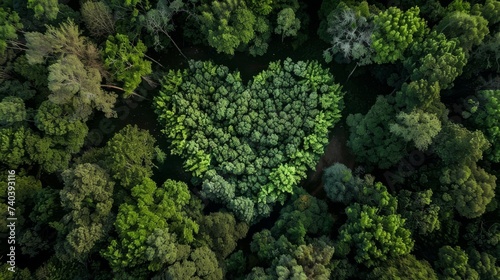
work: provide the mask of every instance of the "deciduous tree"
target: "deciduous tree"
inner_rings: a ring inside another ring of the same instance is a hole
[[[438,257],[440,258],[434,263],[440,279],[480,279],[477,271],[472,268],[469,263],[467,254],[458,246],[453,247],[449,246],[444,246],[439,249]]]
[[[112,196],[114,183],[110,178],[106,171],[96,164],[87,164],[76,165],[73,169],[65,170],[62,175],[65,186],[60,192],[62,205],[67,213],[60,222],[64,225],[64,230],[60,232],[61,238],[56,247],[56,251],[60,258],[64,259],[68,257],[82,261],[91,253],[96,243],[104,239],[111,226],[111,210],[113,202]]]
[[[449,39],[456,38],[460,41],[460,46],[467,51],[471,50],[473,46],[479,45],[483,40],[485,36],[489,33],[488,25],[488,21],[481,16],[477,15],[472,15],[462,11],[456,11],[446,15],[439,23],[436,27],[437,31],[445,34]]]
[[[56,18],[59,11],[59,5],[58,0],[28,0],[28,8],[32,9],[35,13],[35,17],[40,18],[43,16],[50,20],[50,19],[54,19]]]
[[[116,34],[116,35],[108,37],[104,51],[104,62],[106,66],[117,80],[124,82],[125,97],[131,95],[141,82],[142,77],[152,73],[151,62],[144,59],[147,48],[139,39],[135,46],[129,41],[128,37],[122,34]]]
[[[120,182],[121,186],[127,188],[131,188],[142,182],[143,178],[152,176],[152,171],[155,145],[155,140],[148,131],[140,129],[136,126],[127,125],[110,139],[107,143],[104,152],[105,156],[105,165],[110,171],[111,176]]]
[[[174,256],[172,251],[178,244],[188,244],[194,241],[194,236],[198,231],[199,227],[186,213],[183,208],[190,201],[190,193],[185,183],[168,180],[159,188],[150,178],[143,178],[142,183],[134,186],[131,191],[133,199],[120,205],[114,226],[119,238],[112,239],[109,246],[101,254],[109,261],[110,265],[115,272],[123,271],[128,268],[136,269],[147,264],[148,270],[157,271],[165,264],[174,262],[180,256]]]
[[[0,53],[2,56],[4,55],[10,40],[14,40],[18,38],[17,34],[17,30],[23,28],[19,15],[14,11],[9,10],[11,9],[5,9],[0,7]]]
[[[395,7],[389,7],[388,9],[379,14],[374,16],[374,22],[375,28],[372,37],[372,46],[375,50],[374,61],[379,64],[386,63],[391,63],[404,58],[404,52],[414,41],[417,42],[421,41],[426,32],[426,21],[419,17],[419,7],[413,7],[406,11],[402,11]]]
[[[337,202],[341,202],[348,205],[359,193],[362,187],[363,180],[353,175],[351,170],[344,165],[340,163],[336,163],[323,171],[323,182],[325,191],[327,195],[332,201]]]
[[[398,162],[405,154],[406,143],[390,131],[390,123],[395,119],[397,111],[395,107],[394,100],[391,96],[379,96],[374,104],[366,115],[356,114],[347,116],[347,123],[350,128],[350,132],[348,145],[360,161],[377,165],[381,168],[387,168]]]
[[[296,36],[298,31],[300,28],[300,21],[299,19],[295,17],[295,14],[292,8],[285,8],[278,13],[277,24],[277,25],[274,31],[281,36],[283,42],[284,38],[285,37],[292,36]]]
[[[431,145],[433,138],[441,131],[441,123],[436,115],[417,110],[414,110],[409,113],[402,111],[396,115],[396,122],[390,124],[390,130],[392,133],[401,137],[407,142],[413,142],[414,146],[421,151],[425,151]]]
[[[87,28],[93,36],[98,37],[103,37],[114,34],[115,30],[115,22],[113,18],[111,9],[109,7],[105,2],[101,1],[93,2],[95,1],[87,1],[82,4],[81,9],[82,18]]]

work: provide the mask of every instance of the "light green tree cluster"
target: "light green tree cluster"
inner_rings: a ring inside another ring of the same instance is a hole
[[[59,5],[58,0],[28,0],[28,3],[27,7],[33,10],[35,14],[35,17],[40,18],[43,16],[50,20],[50,19],[54,19],[56,18],[59,11]]]
[[[365,184],[362,189],[355,202],[348,206],[345,211],[347,215],[347,221],[339,230],[339,244],[347,245],[355,249],[355,261],[368,267],[372,267],[381,264],[391,258],[396,258],[409,254],[413,248],[414,242],[411,236],[411,231],[406,228],[405,224],[406,220],[401,215],[396,213],[398,204],[396,198],[388,193],[387,189],[382,183],[378,182],[374,184]],[[348,250],[342,254],[347,255]]]
[[[151,62],[144,59],[145,53],[147,51],[147,47],[139,40],[135,46],[130,41],[128,37],[122,34],[117,34],[113,36],[109,36],[106,42],[106,46],[103,53],[105,65],[113,75],[115,79],[124,83],[123,88],[125,92],[125,97],[129,97],[142,81],[142,77],[152,73]]]
[[[268,215],[274,202],[283,202],[294,186],[305,174],[307,168],[312,168],[327,143],[328,131],[340,117],[340,111],[343,107],[341,87],[334,83],[332,76],[316,62],[293,62],[288,59],[283,62],[272,62],[268,69],[255,76],[247,86],[243,84],[238,72],[230,72],[227,67],[214,65],[209,62],[190,62],[190,68],[183,71],[170,71],[163,81],[163,89],[155,100],[155,106],[161,122],[165,124],[164,132],[171,141],[172,152],[185,158],[184,168],[203,180],[203,194],[210,199],[222,203],[234,212],[239,218],[249,222]]]
[[[425,20],[419,17],[419,13],[420,11],[418,7],[413,7],[406,11],[402,11],[395,7],[391,7],[379,14],[374,16],[374,22],[375,28],[372,37],[372,46],[375,50],[374,61],[379,64],[386,63],[392,63],[404,58],[403,52],[414,42],[421,41],[427,30]]]
[[[155,182],[145,177],[141,183],[132,188],[131,192],[132,196],[131,200],[120,205],[118,211],[114,225],[118,237],[110,240],[109,246],[100,253],[109,261],[109,263],[115,273],[129,269],[144,270],[146,266],[150,271],[158,271],[166,264],[172,264],[181,257],[177,254],[185,246],[193,242],[194,236],[199,230],[199,225],[189,217],[184,210],[184,206],[188,204],[190,199],[190,193],[185,183],[168,180],[160,187],[156,186]]]

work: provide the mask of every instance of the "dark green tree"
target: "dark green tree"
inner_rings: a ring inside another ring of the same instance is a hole
[[[237,223],[233,215],[221,212],[216,212],[204,217],[200,224],[200,232],[201,238],[216,255],[219,260],[223,260],[233,252],[237,245],[238,240],[245,237],[248,231],[248,226],[244,223]]]
[[[449,246],[444,246],[439,249],[438,257],[439,257],[435,264],[436,271],[441,279],[479,279],[479,276],[476,270],[471,267],[468,261],[469,259],[467,253],[458,246],[453,247]]]
[[[4,55],[8,45],[9,41],[14,40],[18,38],[17,31],[23,28],[21,21],[20,23],[20,18],[17,12],[9,9],[5,9],[0,7],[0,55]]]
[[[0,152],[2,155],[0,162],[12,168],[16,168],[20,165],[26,162],[28,159],[27,149],[25,140],[29,135],[31,131],[23,127],[15,128],[8,128],[0,127]]]
[[[406,225],[414,234],[419,233],[417,234],[425,235],[435,230],[439,230],[441,224],[439,218],[439,213],[440,207],[436,204],[431,202],[433,193],[431,189],[418,192],[413,192],[406,190],[399,191],[398,200],[399,212],[402,217],[406,219]]]
[[[363,184],[363,180],[353,175],[351,170],[344,165],[340,163],[336,163],[323,171],[323,186],[327,195],[332,201],[337,202],[341,202],[345,204],[350,204],[353,199],[358,195],[361,189]]]
[[[378,96],[376,102],[371,108],[369,112],[364,116],[360,114],[350,115],[347,118],[347,123],[350,129],[348,145],[357,157],[359,161],[377,165],[381,168],[387,168],[398,162],[405,154],[406,143],[395,134],[390,132],[390,123],[395,119],[397,111],[394,103],[394,99],[390,96]]]
[[[152,176],[153,160],[155,153],[155,140],[148,131],[140,129],[137,126],[127,125],[112,137],[107,143],[104,149],[104,157],[105,165],[110,171],[111,176],[119,182],[122,187],[131,188],[142,182],[143,178]]]
[[[252,11],[247,8],[244,1],[223,0],[221,1],[212,1],[208,3],[204,3],[199,9],[201,28],[201,32],[205,35],[209,45],[213,47],[220,53],[234,54],[235,49],[242,45],[248,44],[255,36],[254,26],[256,22],[256,18]]]
[[[471,50],[473,46],[480,45],[484,38],[489,32],[488,25],[488,21],[481,16],[477,15],[472,15],[462,11],[456,11],[447,14],[439,23],[436,27],[437,31],[446,35],[450,39],[457,38],[460,43],[460,46],[467,51]]]
[[[168,267],[168,269],[161,275],[152,279],[157,280],[191,279],[210,280],[219,280],[223,279],[223,274],[222,270],[219,266],[215,253],[205,246],[192,250],[188,256]]]
[[[110,178],[106,171],[96,164],[87,164],[76,165],[73,169],[65,170],[62,175],[65,186],[60,193],[62,206],[67,213],[61,220],[64,230],[61,234],[61,239],[56,248],[56,252],[60,258],[65,260],[68,258],[83,261],[93,250],[96,243],[104,239],[111,227],[112,216],[111,215],[111,210],[113,202],[112,196],[114,183]]]
[[[401,106],[405,106],[409,110],[420,109],[425,111],[429,113],[434,113],[441,117],[441,115],[446,115],[446,112],[435,112],[433,107],[440,103],[440,87],[438,82],[429,83],[426,79],[420,79],[412,82],[402,84],[401,90],[397,92],[395,97],[397,104]],[[443,110],[438,111],[444,111],[445,107]]]
[[[409,48],[411,55],[404,59],[403,63],[413,81],[424,79],[427,83],[431,85],[437,81],[441,89],[452,88],[454,79],[462,74],[462,70],[467,62],[465,50],[459,44],[457,39],[447,38],[441,33],[433,31],[422,41],[413,43]]]
[[[391,279],[408,280],[431,279],[436,280],[438,279],[436,274],[431,266],[427,261],[423,260],[416,259],[414,255],[409,254],[404,256],[388,260],[388,261],[373,269],[369,274],[368,279],[393,280]]]
[[[497,144],[500,140],[500,90],[482,90],[477,92],[475,98],[465,100],[466,104],[470,105],[470,109],[463,112],[464,117],[467,117],[472,124],[483,132],[487,140],[491,143],[491,147],[485,152],[488,159],[494,162],[500,162],[500,146]]]
[[[0,124],[4,127],[13,125],[17,123],[25,121],[27,117],[27,113],[24,102],[20,97],[9,96],[2,99],[0,103]]]
[[[465,163],[466,164],[474,163],[483,158],[483,152],[487,150],[491,145],[481,131],[470,131],[461,125],[449,121],[442,124],[442,129],[436,137],[433,143],[433,149],[446,165],[453,165]]]
[[[479,279],[495,279],[500,277],[500,268],[497,264],[496,258],[489,254],[485,252],[480,252],[472,248],[467,248],[467,254],[469,258],[469,262],[471,266],[477,271],[479,275]]]
[[[452,202],[459,214],[468,218],[474,218],[478,217],[484,213],[488,204],[490,203],[495,195],[496,181],[496,177],[490,174],[475,164],[468,165],[470,166],[463,165],[449,167],[444,169],[440,178],[440,181],[442,185],[442,190],[449,194],[452,198]]]

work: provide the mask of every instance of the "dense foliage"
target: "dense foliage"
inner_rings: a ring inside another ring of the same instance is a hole
[[[0,280],[38,279],[155,280],[170,279],[237,280],[312,279],[500,279],[500,200],[495,182],[500,174],[500,0],[333,0],[311,1],[287,0],[0,0],[0,172],[1,250]]]
[[[189,70],[169,72],[163,82],[163,88],[155,103],[160,121],[164,122],[166,127],[163,131],[171,141],[172,153],[185,157],[184,167],[203,180],[203,193],[208,198],[223,204],[236,213],[238,217],[248,222],[268,216],[274,203],[284,201],[296,183],[305,176],[306,169],[313,167],[327,141],[327,131],[340,117],[342,106],[342,93],[340,87],[333,82],[333,77],[316,62],[293,62],[289,58],[283,62],[272,62],[268,69],[255,76],[246,86],[237,72],[230,72],[227,67],[214,65],[209,62],[190,62]]]

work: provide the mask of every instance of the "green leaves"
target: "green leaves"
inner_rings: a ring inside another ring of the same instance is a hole
[[[388,259],[388,257],[395,257],[407,254],[412,250],[414,242],[410,237],[410,231],[404,227],[405,220],[397,214],[382,215],[378,214],[378,208],[366,205],[362,205],[355,203],[345,209],[349,220],[340,228],[340,242],[344,242],[352,245],[356,247],[355,261],[371,267]]]
[[[332,201],[337,202],[341,202],[345,204],[349,204],[356,197],[357,197],[362,187],[363,182],[360,178],[353,176],[351,170],[344,165],[340,163],[335,163],[335,164],[327,168],[323,171],[323,175],[322,179],[324,186],[325,191],[327,195]]]
[[[133,93],[134,90],[138,87],[142,80],[142,77],[151,73],[152,73],[151,62],[144,60],[145,53],[147,49],[145,45],[139,40],[136,46],[132,45],[127,36],[120,34],[113,36],[109,36],[106,42],[106,47],[104,51],[104,61],[105,65],[113,74],[117,80],[124,82],[124,88],[126,97]]]
[[[494,162],[500,162],[500,146],[497,144],[500,140],[500,90],[483,90],[477,92],[476,97],[464,101],[469,103],[473,106],[470,113],[466,112],[472,116],[468,119],[474,124],[474,126],[480,129],[491,144],[491,147],[485,152],[488,159]]]
[[[496,177],[488,173],[483,169],[475,165],[477,164],[472,164],[468,166],[449,167],[443,170],[440,182],[445,185],[447,191],[451,194],[454,201],[453,205],[454,205],[460,215],[469,218],[474,218],[478,217],[484,213],[488,204],[489,204],[495,195],[494,191],[496,187]]]
[[[416,258],[412,255],[409,254],[404,256],[396,258],[391,259],[377,267],[375,267],[369,275],[369,279],[378,280],[406,279],[421,279],[436,280],[438,279],[436,274],[429,263],[424,260],[420,260]]]
[[[433,139],[441,130],[441,123],[436,115],[414,110],[408,114],[402,111],[396,117],[396,123],[390,124],[390,131],[395,134],[401,137],[407,142],[412,141],[417,149],[424,152],[429,147]]]
[[[154,148],[155,139],[150,135],[148,131],[142,130],[135,126],[127,125],[110,139],[107,143],[105,149],[105,157],[106,166],[108,167],[113,178],[117,179],[124,188],[131,188],[140,183],[144,177],[149,177],[152,175],[153,159],[155,153]]]
[[[28,0],[28,8],[32,9],[35,13],[35,17],[40,18],[44,16],[48,19],[54,19],[56,18],[59,11],[58,0]]]
[[[464,50],[456,39],[447,39],[444,34],[433,31],[421,42],[416,42],[410,47],[411,55],[403,61],[406,68],[411,74],[411,78],[414,82],[420,79],[424,79],[427,83],[431,84],[438,82],[440,87],[443,89],[449,88],[453,86],[453,82],[458,76],[462,74],[462,70],[467,62],[466,55]]]
[[[137,268],[144,264],[149,262],[149,270],[156,271],[162,268],[165,263],[171,264],[183,255],[174,252],[180,248],[178,242],[185,244],[191,243],[199,228],[197,224],[186,215],[182,208],[189,202],[190,196],[186,183],[167,180],[162,187],[158,187],[150,178],[143,178],[142,183],[132,188],[132,201],[120,205],[114,226],[118,234],[118,239],[112,240],[108,248],[100,253],[109,261],[114,271],[119,271],[128,268]]]
[[[239,73],[230,73],[227,67],[214,65],[208,62],[190,62],[190,69],[181,72],[170,71],[163,81],[163,89],[155,100],[156,111],[166,127],[163,131],[171,141],[172,153],[185,157],[184,168],[203,180],[203,192],[206,197],[225,204],[247,222],[268,215],[272,205],[278,201],[283,202],[292,189],[305,175],[306,169],[312,167],[326,144],[328,129],[339,119],[342,106],[342,93],[339,85],[335,84],[331,75],[316,62],[293,62],[289,58],[282,63],[274,62],[270,64],[269,69],[258,74],[247,86],[243,85]]]
[[[471,50],[473,46],[480,44],[484,38],[489,32],[487,20],[480,16],[472,15],[460,11],[456,11],[449,14],[439,22],[436,28],[438,31],[443,33],[449,38],[456,38],[460,41],[460,46],[466,50]]]
[[[436,269],[441,279],[479,279],[478,273],[469,265],[468,261],[468,257],[466,253],[458,246],[452,247],[447,245],[439,249],[439,259],[435,263]]]
[[[400,140],[398,136],[390,132],[390,123],[395,118],[396,110],[393,97],[388,96],[379,96],[374,104],[366,115],[356,114],[347,116],[347,123],[350,129],[350,133],[348,145],[360,161],[378,165],[381,168],[387,168],[396,163],[404,156],[406,146],[404,142]]]
[[[101,77],[99,71],[93,68],[86,69],[85,65],[74,55],[67,55],[49,67],[48,87],[54,93],[49,96],[50,101],[57,104],[71,104],[75,112],[74,118],[86,120],[92,112],[92,109],[98,109],[105,113],[107,117],[117,116],[113,109],[116,98],[116,94],[104,92],[100,87]]]
[[[10,9],[6,10],[0,7],[0,53],[1,55],[5,54],[6,49],[9,41],[17,39],[17,30],[23,28],[19,15],[14,11],[10,11]]]
[[[451,121],[444,124],[442,129],[436,137],[435,143],[433,144],[433,148],[438,156],[441,158],[446,165],[455,165],[459,163],[464,163],[469,164],[474,163],[483,158],[483,152],[489,148],[491,144],[490,144],[481,131],[470,131],[458,124],[452,123]]]
[[[277,24],[277,25],[274,31],[276,33],[281,35],[283,42],[284,37],[292,36],[296,36],[298,31],[300,28],[300,21],[297,17],[296,19],[293,9],[289,8],[285,8],[278,13]]]
[[[414,7],[404,12],[395,7],[391,7],[374,17],[375,30],[372,36],[372,46],[375,50],[376,54],[373,60],[378,64],[394,62],[403,58],[404,51],[410,46],[412,42],[421,40],[426,31],[426,22],[418,16],[420,11],[418,7]]]
[[[27,116],[25,105],[22,99],[18,97],[10,96],[3,99],[0,103],[0,125],[5,126],[10,126],[25,120]]]
[[[62,174],[65,187],[60,191],[62,207],[70,212],[63,217],[62,222],[66,226],[61,233],[65,237],[56,249],[61,258],[68,257],[80,260],[85,260],[86,256],[91,252],[96,242],[102,240],[110,229],[113,187],[114,183],[110,179],[106,171],[96,164],[86,164],[77,165],[74,169],[65,170]]]
[[[220,53],[234,54],[234,50],[240,45],[248,44],[255,35],[253,27],[256,21],[256,16],[250,11],[243,2],[224,0],[222,1],[213,1],[209,4],[205,4],[200,7],[200,11],[201,31],[207,38],[209,45],[215,48]]]

